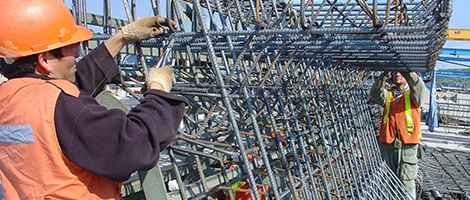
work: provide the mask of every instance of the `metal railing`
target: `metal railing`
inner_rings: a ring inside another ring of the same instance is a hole
[[[452,127],[470,127],[470,95],[466,90],[462,93],[447,91],[449,92],[441,92],[437,96],[437,102],[439,121],[439,126]],[[467,94],[464,93],[467,92]]]

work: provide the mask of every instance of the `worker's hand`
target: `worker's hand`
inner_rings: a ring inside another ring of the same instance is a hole
[[[164,33],[164,30],[162,26],[171,26],[175,29],[177,29],[176,23],[171,20],[166,20],[165,18],[158,16],[150,17],[152,16],[147,16],[136,21],[128,24],[121,29],[123,34],[123,36],[127,43],[132,43],[137,42],[141,40],[146,40]]]
[[[150,89],[158,89],[162,90],[166,92],[170,92],[172,87],[173,77],[173,69],[171,66],[167,65],[161,68],[149,68],[149,72],[146,78],[147,87]],[[161,86],[161,88],[158,87]]]
[[[391,78],[391,72],[389,71],[385,71],[382,73],[384,78],[387,79]]]

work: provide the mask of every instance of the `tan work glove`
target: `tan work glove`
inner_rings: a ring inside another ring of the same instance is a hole
[[[167,65],[161,68],[149,68],[149,72],[147,76],[146,77],[146,81],[148,88],[152,83],[156,83],[160,84],[165,92],[170,92],[172,87],[173,77],[173,68],[169,65]]]
[[[141,40],[146,40],[164,33],[164,30],[162,26],[171,26],[176,29],[177,27],[176,23],[170,20],[166,20],[165,18],[158,16],[150,17],[152,16],[147,16],[136,21],[128,24],[121,28],[123,36],[127,43],[132,43],[137,42]]]

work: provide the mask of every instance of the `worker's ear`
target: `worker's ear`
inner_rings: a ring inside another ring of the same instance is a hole
[[[46,76],[50,74],[52,70],[51,61],[54,58],[51,53],[47,52],[45,52],[37,54],[37,58],[38,62],[36,66],[36,70],[39,74],[46,75]]]

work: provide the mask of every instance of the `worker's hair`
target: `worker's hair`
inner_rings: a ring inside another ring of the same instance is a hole
[[[0,73],[4,75],[6,78],[10,79],[15,78],[22,77],[26,74],[30,73],[34,73],[34,71],[38,62],[37,58],[37,54],[36,54],[28,56],[19,58],[12,64],[8,64],[1,59],[0,66]],[[49,51],[54,57],[58,58],[58,59],[63,57],[63,55],[60,48]]]

